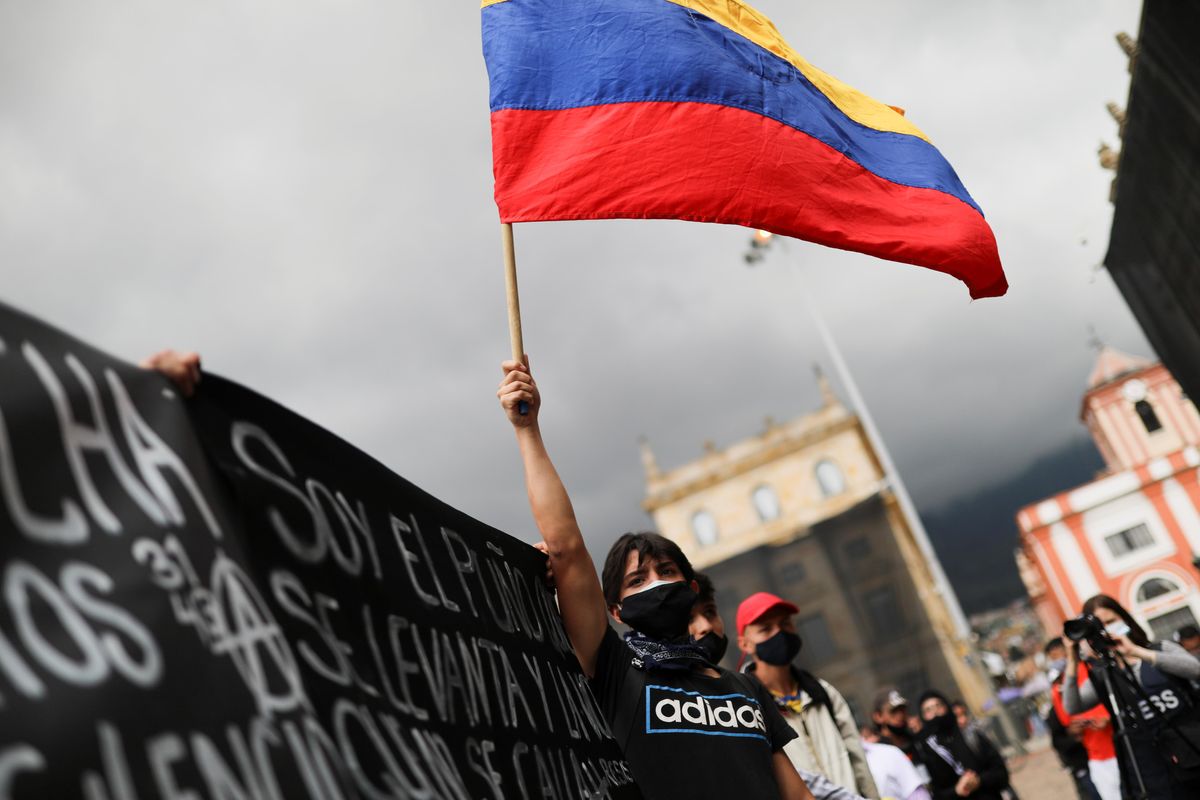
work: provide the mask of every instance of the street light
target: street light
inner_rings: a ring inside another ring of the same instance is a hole
[[[748,265],[752,266],[762,261],[765,255],[764,251],[770,246],[774,234],[765,230],[760,229],[755,231],[749,243],[750,248],[744,255],[744,259]]]

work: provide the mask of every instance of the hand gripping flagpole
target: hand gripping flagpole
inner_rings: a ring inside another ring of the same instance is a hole
[[[516,261],[512,223],[501,223],[504,255],[507,307],[512,359],[520,364],[525,362],[516,269]],[[526,415],[529,409],[526,401],[519,401],[518,410],[521,415]]]

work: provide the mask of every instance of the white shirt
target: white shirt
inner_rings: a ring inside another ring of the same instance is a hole
[[[890,744],[863,742],[868,765],[883,800],[918,800],[918,798],[929,798],[929,794],[913,764],[900,749]]]

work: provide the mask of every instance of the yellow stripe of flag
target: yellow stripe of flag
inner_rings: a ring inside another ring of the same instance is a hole
[[[872,98],[813,66],[789,46],[770,20],[748,5],[737,0],[652,0],[670,2],[700,13],[790,63],[849,118],[867,127],[882,131],[911,135],[929,141],[928,137],[899,111]],[[481,8],[485,8],[511,0],[482,0]]]
[[[788,45],[771,21],[753,8],[737,0],[666,0],[702,14],[792,64],[820,91],[851,119],[868,127],[883,131],[907,134],[929,141],[928,137],[916,126],[892,108],[870,97],[813,66]]]

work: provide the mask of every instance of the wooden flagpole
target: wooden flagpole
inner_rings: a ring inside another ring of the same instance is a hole
[[[502,223],[502,239],[504,255],[507,308],[511,347],[513,360],[521,363],[525,361],[516,270],[516,261],[512,223]],[[528,406],[523,400],[518,407],[519,413],[523,415],[528,414]]]
[[[508,319],[513,361],[524,362],[524,353],[516,269],[516,263],[513,230],[511,223],[502,223],[502,236],[504,256]]]

